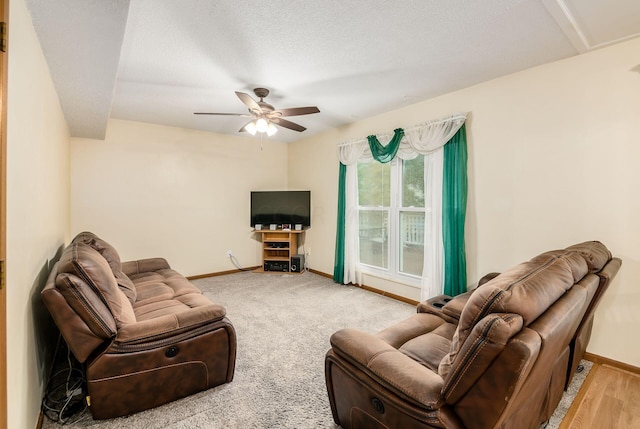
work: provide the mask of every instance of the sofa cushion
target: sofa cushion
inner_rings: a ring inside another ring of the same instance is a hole
[[[601,270],[608,261],[612,259],[612,254],[600,241],[588,241],[583,243],[575,244],[565,249],[567,250],[577,252],[584,258],[588,266],[590,272],[597,272]]]
[[[81,241],[76,241],[69,245],[61,257],[59,272],[73,274],[90,286],[91,290],[104,302],[115,320],[118,328],[125,324],[135,323],[135,316],[132,305],[126,296],[119,288],[115,277],[106,259],[91,246]]]
[[[132,305],[136,302],[137,298],[137,291],[134,284],[128,276],[121,271],[114,273],[118,286],[127,298]]]
[[[126,274],[122,270],[122,264],[118,253],[112,245],[90,232],[82,232],[75,237],[73,242],[81,242],[87,244],[103,256],[108,263],[117,281],[118,286],[129,300],[131,304],[135,303],[137,297],[136,294],[136,290],[133,284]]]
[[[459,326],[463,329],[471,327],[489,313],[513,313],[522,315],[526,327],[532,322],[578,281],[587,274],[587,267],[584,259],[576,257],[574,253],[564,253],[559,255],[545,254],[540,255],[505,272],[476,290],[470,298],[462,313]]]
[[[179,273],[171,269],[163,269],[158,271],[135,274],[130,277],[135,287],[137,294],[137,299],[134,308],[155,302],[173,299],[180,296],[188,294],[201,294],[200,290]]]
[[[74,238],[73,242],[80,242],[88,245],[101,254],[108,263],[114,273],[117,271],[122,271],[122,264],[118,253],[114,247],[91,232],[82,232]]]
[[[179,273],[171,269],[163,269],[156,271],[131,275],[131,279],[135,286],[138,298],[134,306],[134,312],[138,321],[148,320],[170,314],[176,314],[188,311],[192,308],[209,305],[213,303],[202,294],[200,290]]]
[[[531,259],[531,262],[539,262],[544,264],[555,258],[560,259],[565,262],[567,267],[570,269],[574,282],[577,282],[585,276],[589,271],[585,260],[579,253],[568,250],[554,250],[545,252]]]
[[[452,369],[445,381],[443,389],[443,395],[448,403],[456,403],[480,377],[505,347],[508,341],[522,329],[523,323],[521,316],[514,314],[497,313],[488,315],[476,324],[452,365]]]
[[[399,349],[403,353],[419,363],[437,373],[439,364],[444,356],[450,351],[451,339],[455,331],[455,325],[448,323],[444,323],[432,331],[416,337],[403,344]]]
[[[83,280],[73,273],[58,272],[55,281],[55,289],[63,298],[64,303],[58,300],[54,309],[55,317],[62,316],[62,320],[56,322],[65,336],[65,338],[74,352],[80,351],[75,357],[82,363],[96,347],[104,340],[114,337],[117,332],[116,322],[110,310],[100,296]],[[50,309],[49,299],[56,299],[56,294],[50,291],[44,295],[45,289],[42,295],[47,297],[45,301]],[[83,328],[82,324],[75,320],[74,314],[88,327],[90,332]],[[73,313],[67,311],[64,302],[72,309]]]

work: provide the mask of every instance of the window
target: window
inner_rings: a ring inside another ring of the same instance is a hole
[[[372,273],[383,273],[389,276],[419,279],[422,274],[424,258],[424,234],[425,212],[424,183],[424,156],[418,156],[411,160],[402,160],[396,157],[391,163],[383,164],[373,160],[358,162],[359,229],[360,258],[364,271]]]

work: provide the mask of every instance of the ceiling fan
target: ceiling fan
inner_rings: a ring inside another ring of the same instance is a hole
[[[248,108],[250,114],[230,113],[194,112],[197,115],[219,115],[249,117],[253,119],[240,128],[239,132],[246,131],[255,136],[256,132],[265,133],[270,136],[277,132],[276,125],[299,132],[306,130],[306,128],[298,124],[285,119],[284,117],[305,115],[310,114],[319,113],[319,109],[315,106],[280,109],[276,110],[274,106],[264,101],[264,98],[268,96],[269,90],[265,88],[255,88],[254,92],[260,101],[255,101],[251,96],[245,93],[236,91],[235,93],[238,97]]]

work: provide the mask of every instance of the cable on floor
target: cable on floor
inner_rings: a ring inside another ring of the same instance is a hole
[[[60,334],[56,347],[49,374],[50,374],[41,407],[43,414],[52,421],[64,424],[81,420],[83,412],[87,409],[86,396],[86,382],[82,366],[75,358],[62,339]],[[66,350],[66,360],[62,355]]]

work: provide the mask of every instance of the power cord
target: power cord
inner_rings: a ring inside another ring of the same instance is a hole
[[[304,258],[304,265],[302,268],[304,273],[305,272],[309,272],[310,271],[309,264],[309,260],[308,262],[309,256],[305,248],[305,238],[306,240],[305,234],[300,234],[300,243],[302,250],[302,255]]]
[[[81,364],[74,357],[62,339],[61,334],[59,336],[50,370],[50,374],[41,407],[43,414],[52,421],[64,424],[71,423],[72,417],[77,416],[73,421],[74,423],[84,418],[83,413],[87,408],[87,404],[85,400],[86,394],[86,382]],[[66,348],[66,359],[62,359],[58,362],[59,355],[63,348]],[[53,372],[55,368],[57,371]]]
[[[228,256],[230,260],[237,269],[241,271],[248,272],[254,271],[256,269],[251,269],[245,268],[241,266],[238,260],[234,255],[229,252],[228,255]]]

